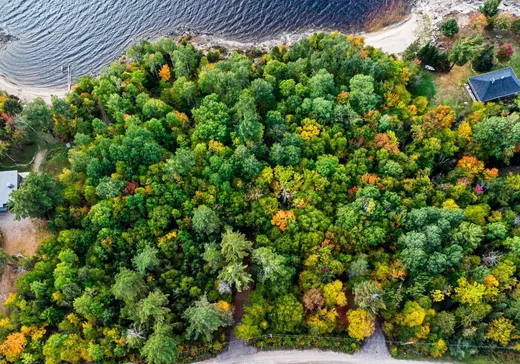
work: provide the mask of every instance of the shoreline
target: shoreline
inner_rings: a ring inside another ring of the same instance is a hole
[[[30,102],[35,99],[39,97],[43,99],[47,104],[51,104],[51,96],[57,96],[61,98],[65,96],[67,92],[67,88],[58,88],[36,87],[19,85],[9,80],[6,76],[0,75],[0,90],[12,95],[17,96],[23,102]]]
[[[386,53],[398,55],[417,39],[426,36],[436,37],[438,27],[443,19],[454,14],[468,14],[477,10],[483,0],[417,0],[408,17],[402,21],[373,32],[355,32],[351,34],[359,35],[365,38],[365,44],[381,49]],[[190,41],[196,49],[202,50],[213,48],[223,47],[232,50],[248,51],[258,49],[266,52],[278,45],[291,45],[306,37],[310,36],[316,32],[325,32],[324,28],[293,33],[283,33],[271,39],[259,42],[242,42],[218,37],[206,34],[182,34],[191,36]],[[26,86],[15,83],[6,76],[0,75],[0,89],[16,96],[25,101],[31,101],[39,96],[49,103],[52,95],[63,97],[67,94],[67,88],[53,88]],[[520,5],[511,0],[503,0],[501,10],[509,11],[520,15]]]
[[[375,32],[359,33],[352,33],[364,37],[366,44],[374,47],[379,48],[388,53],[398,54],[404,51],[411,43],[417,39],[417,32],[421,23],[421,18],[416,12],[412,12],[406,19],[396,24],[391,25]],[[241,42],[213,36],[209,35],[192,35],[190,41],[196,49],[203,50],[207,48],[218,47],[224,47],[230,50],[240,50],[244,51],[248,50],[257,49],[268,51],[279,44],[291,45],[302,39],[310,36],[319,30],[313,30],[292,34],[284,34],[272,39],[260,42]],[[66,87],[60,88],[53,88],[26,86],[17,84],[4,75],[0,75],[0,90],[1,90],[18,97],[25,102],[29,102],[40,96],[46,103],[50,104],[52,95],[60,97],[64,97],[68,91]]]

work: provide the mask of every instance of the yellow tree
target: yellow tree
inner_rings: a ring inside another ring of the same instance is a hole
[[[27,340],[24,334],[19,332],[15,333],[9,335],[6,339],[0,346],[0,354],[2,354],[8,362],[12,362],[16,361],[26,346]]]
[[[493,320],[489,326],[486,334],[486,338],[487,338],[501,344],[503,346],[507,346],[511,339],[511,334],[515,327],[512,323],[512,321],[501,316],[500,318]]]
[[[162,80],[166,82],[170,80],[171,76],[171,74],[169,66],[166,64],[164,64],[159,72],[159,75]]]
[[[342,291],[343,287],[343,283],[338,280],[334,281],[334,282],[326,284],[323,289],[323,294],[325,301],[326,306],[331,307],[337,306],[342,307],[347,306],[347,299],[345,293]]]
[[[348,328],[348,335],[353,338],[357,340],[362,340],[365,338],[369,337],[374,333],[375,329],[375,321],[373,317],[367,312],[361,309],[355,309],[357,310],[352,310],[347,313],[347,317],[349,325]]]

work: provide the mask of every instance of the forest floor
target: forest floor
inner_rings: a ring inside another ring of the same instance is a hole
[[[15,220],[13,214],[6,212],[0,213],[0,230],[4,235],[2,247],[9,255],[15,255],[20,253],[27,257],[33,256],[40,244],[41,240],[49,235],[46,224],[43,220],[35,219],[23,219],[19,221]],[[20,274],[13,267],[7,266],[4,271],[0,279],[0,303],[3,303],[10,293],[16,292],[16,281]],[[3,305],[0,305],[0,311],[5,312]]]

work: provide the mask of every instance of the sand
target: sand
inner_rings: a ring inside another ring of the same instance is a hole
[[[5,91],[10,94],[18,97],[24,102],[30,102],[36,98],[41,97],[46,103],[51,104],[51,96],[54,95],[60,97],[64,97],[67,91],[67,88],[43,88],[19,85],[11,81],[5,76],[0,76],[0,90]]]
[[[407,47],[413,43],[421,34],[424,30],[424,21],[420,15],[414,13],[404,21],[398,24],[385,28],[380,31],[370,33],[360,34],[365,37],[365,43],[376,48],[381,48],[384,52],[397,55],[405,51]]]

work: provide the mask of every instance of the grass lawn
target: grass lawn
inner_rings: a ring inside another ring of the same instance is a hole
[[[431,72],[425,70],[421,70],[418,75],[417,79],[414,83],[410,85],[409,91],[412,93],[413,97],[417,97],[422,96],[426,97],[431,100],[436,95],[435,80],[435,74]]]
[[[0,159],[0,170],[10,170],[15,169],[21,172],[27,172],[32,170],[32,165],[33,159],[37,152],[39,147],[41,149],[46,149],[50,151],[57,148],[64,148],[64,144],[47,132],[38,134],[33,132],[28,135],[30,141],[18,148],[12,148],[7,152],[16,162],[7,157]]]
[[[469,77],[475,75],[469,64],[462,67],[455,66],[450,73],[442,73],[436,74],[435,81],[435,88],[437,91],[433,101],[437,105],[443,104],[451,106],[456,111],[458,115],[462,115],[471,111],[472,100],[464,86],[467,82]]]
[[[459,115],[465,114],[471,110],[472,101],[464,86],[467,82],[468,78],[475,75],[470,66],[467,65],[463,67],[454,67],[450,73],[435,73],[424,70],[420,71],[415,82],[409,86],[409,91],[412,93],[413,97],[424,96],[431,100],[434,105],[440,105],[442,104],[451,106]]]
[[[63,168],[67,168],[71,166],[68,159],[68,149],[62,146],[61,147],[50,150],[47,154],[46,160],[42,164],[41,168],[43,172],[47,173],[52,176],[56,177],[62,172]]]

